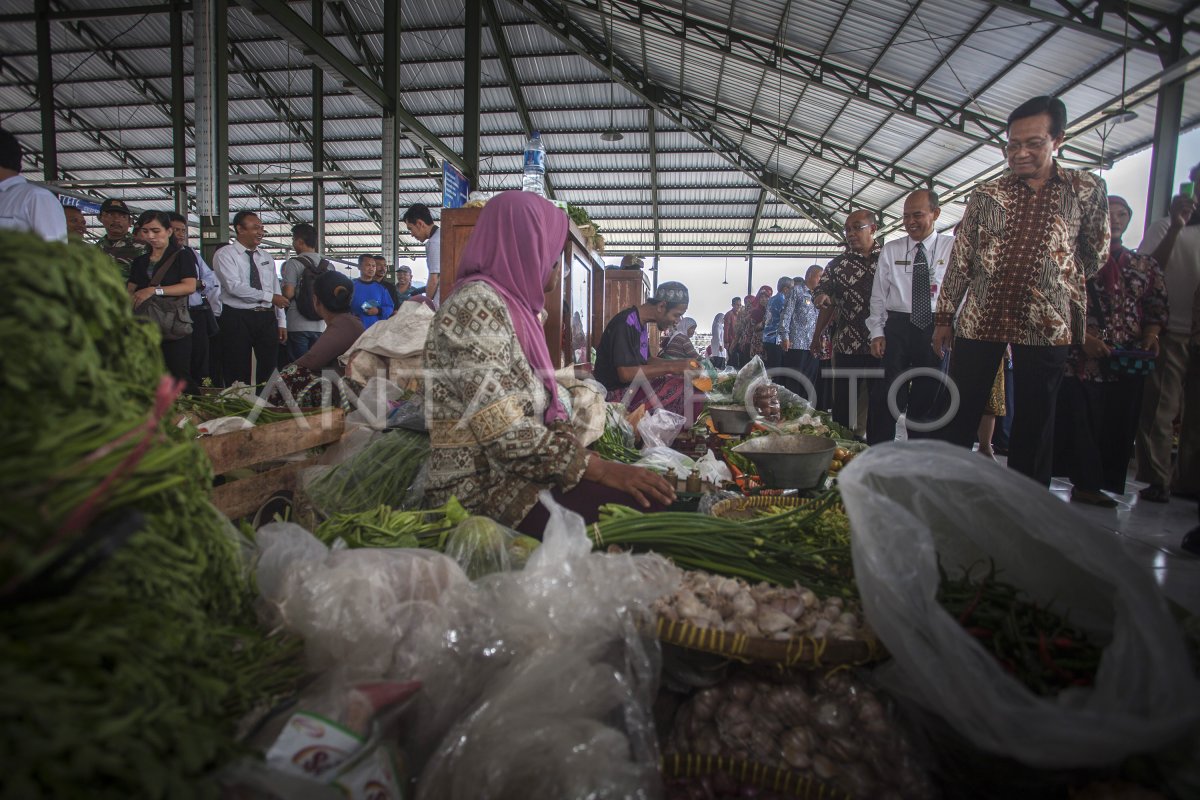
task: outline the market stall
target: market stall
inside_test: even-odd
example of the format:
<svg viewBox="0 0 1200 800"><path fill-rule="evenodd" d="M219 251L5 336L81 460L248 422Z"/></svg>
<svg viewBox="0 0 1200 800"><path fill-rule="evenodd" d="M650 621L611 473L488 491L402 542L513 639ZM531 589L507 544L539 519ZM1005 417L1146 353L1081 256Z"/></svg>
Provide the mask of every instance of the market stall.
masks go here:
<svg viewBox="0 0 1200 800"><path fill-rule="evenodd" d="M91 251L0 232L0 256L16 284L0 301L6 401L0 487L12 523L0 563L0 600L7 797L564 798L1064 796L1101 785L1184 797L1196 788L1196 729L1200 707L1194 657L1152 582L1121 570L1115 543L1094 541L1068 508L979 457L931 444L866 448L803 399L770 383L758 359L736 372L711 372L705 412L690 429L667 411L607 404L570 370L560 379L579 439L606 458L660 471L678 486L676 507L655 514L609 505L591 526L545 497L551 520L538 537L524 536L451 500L430 508L423 498L423 470L430 452L421 392L414 387L362 391L354 409L283 412L244 398L182 400L163 372L155 334L134 319L106 261ZM294 500L284 514L234 526L282 478ZM11 360L13 352L44 354L54 371ZM62 315L35 325L47 299ZM69 266L74 281L37 265Z"/></svg>

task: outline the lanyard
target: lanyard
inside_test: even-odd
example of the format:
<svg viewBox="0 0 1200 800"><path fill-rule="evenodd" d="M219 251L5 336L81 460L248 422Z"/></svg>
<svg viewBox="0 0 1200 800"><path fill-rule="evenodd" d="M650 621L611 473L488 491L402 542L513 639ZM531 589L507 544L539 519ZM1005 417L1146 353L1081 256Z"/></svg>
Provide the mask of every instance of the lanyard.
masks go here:
<svg viewBox="0 0 1200 800"><path fill-rule="evenodd" d="M941 234L935 234L931 252L927 254L927 260L931 282L933 281L937 256L942 239ZM906 258L910 265L914 263L917 246L918 242L910 247L906 246Z"/></svg>

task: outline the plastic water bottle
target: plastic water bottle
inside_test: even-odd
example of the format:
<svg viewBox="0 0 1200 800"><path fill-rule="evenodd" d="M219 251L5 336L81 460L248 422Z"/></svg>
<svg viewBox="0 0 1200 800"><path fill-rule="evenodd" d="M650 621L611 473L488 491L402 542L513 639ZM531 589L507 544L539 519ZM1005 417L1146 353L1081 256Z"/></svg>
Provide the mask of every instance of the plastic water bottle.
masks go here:
<svg viewBox="0 0 1200 800"><path fill-rule="evenodd" d="M546 151L538 131L533 131L531 136L526 143L524 153L524 167L521 190L534 193L545 198L544 180Z"/></svg>

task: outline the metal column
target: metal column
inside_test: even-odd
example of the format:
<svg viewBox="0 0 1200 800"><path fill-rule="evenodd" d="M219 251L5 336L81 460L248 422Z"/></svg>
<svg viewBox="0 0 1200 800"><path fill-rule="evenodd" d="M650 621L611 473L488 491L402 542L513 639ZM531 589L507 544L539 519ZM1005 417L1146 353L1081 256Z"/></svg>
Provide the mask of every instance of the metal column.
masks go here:
<svg viewBox="0 0 1200 800"><path fill-rule="evenodd" d="M393 275L399 255L399 227L400 221L398 175L400 125L395 109L399 107L401 64L399 54L402 26L400 2L385 2L384 7L384 90L389 104L383 110L381 219L382 253L388 266L389 278Z"/></svg>
<svg viewBox="0 0 1200 800"><path fill-rule="evenodd" d="M751 295L755 294L753 286L753 262L754 256L752 254L747 257L748 265L747 290L747 295Z"/></svg>
<svg viewBox="0 0 1200 800"><path fill-rule="evenodd" d="M197 207L200 216L202 254L210 264L217 246L228 241L230 235L228 205L228 153L227 108L228 92L227 79L228 47L227 22L228 0L193 0L193 35L195 95Z"/></svg>
<svg viewBox="0 0 1200 800"><path fill-rule="evenodd" d="M465 55L463 63L464 77L464 132L463 155L466 166L465 175L471 189L477 189L479 184L480 128L481 98L482 0L466 0L465 21Z"/></svg>
<svg viewBox="0 0 1200 800"><path fill-rule="evenodd" d="M171 59L171 108L174 175L186 175L186 106L184 86L183 37L183 10L180 0L173 0L170 15ZM188 213L188 198L186 184L175 184L174 190L175 211L186 217Z"/></svg>
<svg viewBox="0 0 1200 800"><path fill-rule="evenodd" d="M1150 181L1147 198L1147 214L1143 226L1148 227L1153 221L1167 216L1174 191L1174 177L1182 115L1184 84L1181 80L1161 89L1158 96L1150 170ZM1177 22L1170 27L1171 47L1169 52L1159 53L1164 69L1183 57L1182 44L1183 30Z"/></svg>
<svg viewBox="0 0 1200 800"><path fill-rule="evenodd" d="M38 75L37 79L41 121L43 173L45 181L55 181L58 177L54 88L52 64L52 45L50 31L50 15L49 0L36 0L36 24Z"/></svg>
<svg viewBox="0 0 1200 800"><path fill-rule="evenodd" d="M312 133L311 146L314 177L312 187L313 213L313 225L316 232L318 252L324 253L325 233L325 198L324 179L320 173L324 170L323 103L324 71L318 64L312 67ZM324 0L312 0L311 25L317 32L323 34Z"/></svg>

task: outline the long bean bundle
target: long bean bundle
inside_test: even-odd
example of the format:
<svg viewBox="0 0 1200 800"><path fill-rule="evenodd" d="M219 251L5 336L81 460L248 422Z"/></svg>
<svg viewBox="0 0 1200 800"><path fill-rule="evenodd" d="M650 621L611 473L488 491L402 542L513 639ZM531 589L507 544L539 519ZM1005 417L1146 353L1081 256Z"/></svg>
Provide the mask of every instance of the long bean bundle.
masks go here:
<svg viewBox="0 0 1200 800"><path fill-rule="evenodd" d="M589 534L596 548L615 546L640 552L652 551L669 558L681 567L783 586L799 583L825 595L853 597L856 593L852 572L848 533L825 517L836 509L838 498L833 493L797 509L744 522L685 512L642 513L624 506L610 505L603 507L600 522L590 528Z"/></svg>
<svg viewBox="0 0 1200 800"><path fill-rule="evenodd" d="M216 794L203 777L236 751L235 722L242 714L293 688L299 662L297 644L267 638L255 627L237 533L208 501L212 470L202 451L181 431L163 422L171 395L159 381L163 368L155 329L133 317L114 264L92 247L46 243L30 235L0 231L0 269L10 283L0 297L0 378L5 406L0 416L0 501L7 517L0 558L0 747L6 756L2 797L189 798Z"/></svg>
<svg viewBox="0 0 1200 800"><path fill-rule="evenodd" d="M428 434L402 429L392 429L385 432L361 450L305 487L305 495L326 515L358 513L372 511L381 505L399 508L407 506L409 490L416 481L419 471L428 458L430 447Z"/></svg>
<svg viewBox="0 0 1200 800"><path fill-rule="evenodd" d="M291 411L272 408L257 398L253 400L241 396L229 395L197 395L179 399L176 405L179 411L201 420L208 420L224 417L244 417L253 419L257 424L266 424L291 419L296 415Z"/></svg>

